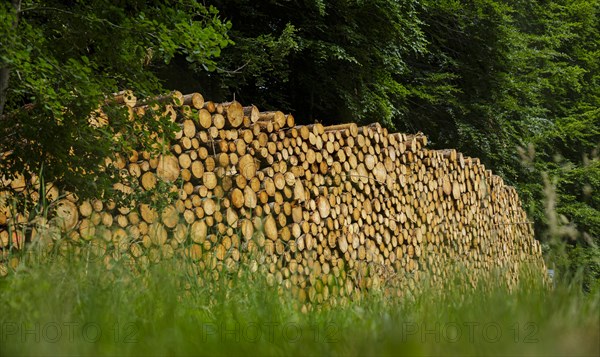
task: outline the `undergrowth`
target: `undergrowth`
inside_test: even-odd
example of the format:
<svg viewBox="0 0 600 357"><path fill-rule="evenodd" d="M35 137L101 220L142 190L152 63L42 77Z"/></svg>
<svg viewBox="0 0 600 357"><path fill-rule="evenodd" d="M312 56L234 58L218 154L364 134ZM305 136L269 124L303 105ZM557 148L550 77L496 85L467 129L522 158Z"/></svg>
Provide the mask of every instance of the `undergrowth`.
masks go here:
<svg viewBox="0 0 600 357"><path fill-rule="evenodd" d="M522 279L518 287L511 291L497 286L494 281L481 282L479 287L468 290L451 287L426 289L411 298L393 298L377 292L368 292L344 306L317 307L304 313L288 291L270 286L262 276L243 266L228 281L212 279L208 273L198 276L191 274L180 259L168 260L142 268L115 261L108 270L102 260L75 258L52 253L40 258L40 254L25 254L7 276L0 280L0 351L2 355L330 355L548 355L598 355L600 351L600 300L597 293L585 294L574 284L562 283L552 288L535 279Z"/></svg>

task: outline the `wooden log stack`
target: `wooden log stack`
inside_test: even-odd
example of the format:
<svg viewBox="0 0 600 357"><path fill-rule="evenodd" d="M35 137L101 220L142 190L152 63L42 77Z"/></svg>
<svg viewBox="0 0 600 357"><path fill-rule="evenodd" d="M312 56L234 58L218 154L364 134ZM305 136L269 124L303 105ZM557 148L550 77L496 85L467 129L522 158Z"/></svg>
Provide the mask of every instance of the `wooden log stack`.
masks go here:
<svg viewBox="0 0 600 357"><path fill-rule="evenodd" d="M74 241L92 241L107 261L126 258L144 265L175 256L188 257L199 276L223 277L242 265L266 275L268 283L291 290L305 306L320 303L336 304L348 301L365 290L382 289L391 294L415 293L423 286L440 286L461 268L466 284L475 286L480 279L501 278L500 284L514 286L518 281L520 266L527 264L537 267L542 277L544 269L540 247L514 188L508 186L475 158L469 158L454 150L432 150L427 148L427 137L422 134L390 133L377 123L360 127L353 123L334 125L295 125L294 116L277 111L261 112L254 106L243 106L235 101L220 104L207 101L198 93L186 95L177 92L160 99L180 128L165 154L157 156L135 151L128 157L118 157L111 160L139 183L138 190L153 191L159 182L168 182L179 198L160 210L143 201L132 207L118 207L110 201L78 201L74 194L57 201L54 223ZM26 186L19 178L4 179L0 191L0 247L18 244L24 240L12 226L24 222L26 214L13 214L6 203L12 192ZM133 115L143 114L146 106L133 100L133 94L126 92L122 103L131 107ZM123 184L118 188L127 193L134 189ZM55 189L46 196L57 198L59 192Z"/></svg>

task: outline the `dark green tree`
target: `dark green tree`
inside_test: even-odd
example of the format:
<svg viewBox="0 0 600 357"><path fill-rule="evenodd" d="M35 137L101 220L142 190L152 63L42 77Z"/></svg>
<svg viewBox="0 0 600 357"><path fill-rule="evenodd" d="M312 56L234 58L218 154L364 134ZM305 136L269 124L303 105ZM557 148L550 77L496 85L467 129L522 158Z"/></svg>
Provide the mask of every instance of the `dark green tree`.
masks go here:
<svg viewBox="0 0 600 357"><path fill-rule="evenodd" d="M211 1L233 24L231 36L236 45L225 50L219 65L222 70L218 78L208 74L202 81L214 97L226 99L233 91L241 101L255 104L265 109L275 108L293 111L300 120L309 121L317 119L327 122L342 121L379 121L389 126L394 126L394 119L404 114L407 89L399 80L409 69L405 61L406 54L424 51L425 45L417 16L418 2L410 0L365 0L263 1L236 0L231 1Z"/></svg>

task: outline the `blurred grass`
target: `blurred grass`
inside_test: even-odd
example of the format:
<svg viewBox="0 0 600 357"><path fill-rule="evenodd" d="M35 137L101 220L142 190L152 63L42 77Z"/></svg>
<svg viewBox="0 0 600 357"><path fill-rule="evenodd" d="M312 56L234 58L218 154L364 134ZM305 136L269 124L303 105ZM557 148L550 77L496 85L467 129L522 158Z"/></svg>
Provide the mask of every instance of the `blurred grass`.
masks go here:
<svg viewBox="0 0 600 357"><path fill-rule="evenodd" d="M567 356L600 355L600 301L598 293L583 294L576 283L561 282L551 290L538 281L526 278L512 291L497 287L494 281L485 282L470 291L454 286L429 289L417 296L394 299L373 291L346 306L323 307L307 313L301 312L294 300L285 290L280 296L276 287L270 287L260 275L244 268L228 283L205 276L190 275L181 260L164 261L143 269L115 261L108 271L103 262L52 254L40 258L41 254L29 254L22 257L18 266L0 281L0 355L62 355L259 355L269 356L300 355L304 356L339 355L441 356L460 355L480 356L493 355L563 355Z"/></svg>

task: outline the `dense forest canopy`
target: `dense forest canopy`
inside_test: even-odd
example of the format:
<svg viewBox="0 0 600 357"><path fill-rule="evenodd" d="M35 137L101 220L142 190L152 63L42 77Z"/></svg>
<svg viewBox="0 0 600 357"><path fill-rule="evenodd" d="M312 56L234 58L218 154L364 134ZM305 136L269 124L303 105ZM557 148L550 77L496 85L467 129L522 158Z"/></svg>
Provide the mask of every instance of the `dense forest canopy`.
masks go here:
<svg viewBox="0 0 600 357"><path fill-rule="evenodd" d="M0 152L14 150L13 160L3 160L0 169L44 166L49 179L61 178L75 187L92 183L87 174L98 164L94 160L111 150L112 142L97 140L108 136L80 125L103 96L127 87L147 97L172 89L199 91L212 100L236 100L265 109L290 110L301 123L379 122L392 129L410 132L423 131L437 148L454 147L468 155L477 157L520 191L541 240L562 234L571 239L570 258L582 261L588 277L600 278L598 245L600 241L600 104L600 1L574 0L517 1L495 0L324 0L124 1L57 1L13 0L0 5L0 96L4 114L1 120ZM572 223L575 229L556 230L565 220ZM123 121L115 120L113 131L123 130ZM21 108L30 102L35 105L25 114ZM75 147L77 155L66 155L69 147ZM547 188L556 183L556 195Z"/></svg>

